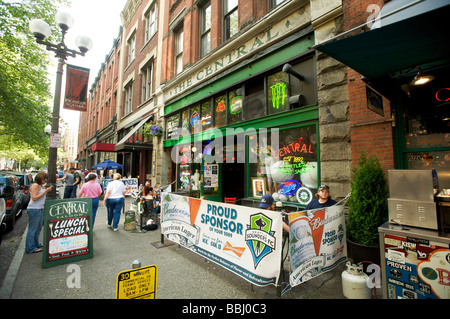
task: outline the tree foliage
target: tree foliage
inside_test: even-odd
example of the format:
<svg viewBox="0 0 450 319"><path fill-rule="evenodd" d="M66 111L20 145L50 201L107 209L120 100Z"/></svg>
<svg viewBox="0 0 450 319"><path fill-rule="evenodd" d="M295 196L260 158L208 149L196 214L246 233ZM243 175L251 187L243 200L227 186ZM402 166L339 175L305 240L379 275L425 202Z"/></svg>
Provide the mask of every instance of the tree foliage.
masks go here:
<svg viewBox="0 0 450 319"><path fill-rule="evenodd" d="M364 153L362 153L358 165L358 167L354 168L351 186L351 195L347 203L349 207L347 234L350 240L363 245L374 246L378 246L378 227L388 220L388 205L387 200L389 196L386 176L377 157L373 155L369 157Z"/></svg>
<svg viewBox="0 0 450 319"><path fill-rule="evenodd" d="M37 44L29 29L29 20L37 18L46 21L50 26L54 26L54 17L59 5L63 3L68 4L66 0L0 0L0 136L3 136L2 141L9 141L12 145L0 143L0 151L6 151L17 145L22 148L27 146L43 157L48 152L49 138L44 132L45 126L51 123L51 115L52 97L48 72L48 66L50 62L49 55L44 46ZM55 26L49 39L54 42L60 36Z"/></svg>

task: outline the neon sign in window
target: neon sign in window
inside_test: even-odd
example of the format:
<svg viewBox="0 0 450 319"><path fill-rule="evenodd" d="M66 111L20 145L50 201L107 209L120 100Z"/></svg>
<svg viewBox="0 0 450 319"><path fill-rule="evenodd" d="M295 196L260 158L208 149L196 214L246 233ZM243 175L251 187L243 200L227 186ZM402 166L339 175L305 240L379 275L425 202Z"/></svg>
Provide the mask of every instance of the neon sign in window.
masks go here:
<svg viewBox="0 0 450 319"><path fill-rule="evenodd" d="M288 85L287 87L288 79L288 74L282 72L278 72L274 74L267 77L267 81L268 93L267 91L268 99L268 113L272 114L289 110L288 93Z"/></svg>

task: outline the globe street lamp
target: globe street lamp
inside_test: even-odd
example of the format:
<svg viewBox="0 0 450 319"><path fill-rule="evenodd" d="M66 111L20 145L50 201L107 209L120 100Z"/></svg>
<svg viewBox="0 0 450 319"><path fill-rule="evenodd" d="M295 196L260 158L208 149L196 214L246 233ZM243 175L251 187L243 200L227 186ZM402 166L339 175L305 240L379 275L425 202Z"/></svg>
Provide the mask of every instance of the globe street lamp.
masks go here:
<svg viewBox="0 0 450 319"><path fill-rule="evenodd" d="M61 31L61 42L57 44L54 44L45 40L45 38L51 34L50 27L45 21L38 19L34 19L30 21L29 26L30 31L34 34L37 43L42 44L46 46L46 50L55 52L55 55L58 59L55 88L53 111L51 129L51 133L58 133L59 129L59 122L61 91L63 68L65 61L69 56L74 58L78 55L84 56L86 52L92 48L92 43L91 39L85 36L78 36L75 41L80 51L78 51L67 48L64 42L64 39L68 29L73 26L74 21L70 14L64 11L60 11L55 15L55 20ZM52 191L47 194L47 199L56 199L56 176L57 154L57 147L49 147L48 177L49 176L48 184L53 185Z"/></svg>

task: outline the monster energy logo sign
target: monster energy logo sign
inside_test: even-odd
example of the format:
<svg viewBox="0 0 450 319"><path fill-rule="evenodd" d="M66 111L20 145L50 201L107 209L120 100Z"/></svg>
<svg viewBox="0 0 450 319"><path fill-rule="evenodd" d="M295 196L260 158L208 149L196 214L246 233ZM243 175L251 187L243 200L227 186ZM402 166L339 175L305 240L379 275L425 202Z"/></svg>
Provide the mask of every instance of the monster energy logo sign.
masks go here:
<svg viewBox="0 0 450 319"><path fill-rule="evenodd" d="M286 95L286 83L282 82L280 82L270 87L272 91L272 104L273 108L279 109L280 105L284 107Z"/></svg>

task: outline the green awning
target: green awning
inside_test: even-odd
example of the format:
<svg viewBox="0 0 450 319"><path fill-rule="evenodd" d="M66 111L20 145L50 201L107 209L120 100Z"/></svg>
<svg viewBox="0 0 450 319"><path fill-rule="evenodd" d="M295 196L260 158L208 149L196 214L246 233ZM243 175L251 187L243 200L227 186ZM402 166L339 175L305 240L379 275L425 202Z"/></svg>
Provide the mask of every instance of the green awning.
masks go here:
<svg viewBox="0 0 450 319"><path fill-rule="evenodd" d="M450 43L449 39L450 23L450 0L428 0L420 3L421 7L409 8L409 12L401 12L392 14L389 18L389 23L381 23L381 27L373 28L369 31L330 42L317 45L316 49L323 52L353 69L367 78L378 78L399 71L437 61L441 63L450 63ZM388 3L402 3L396 0ZM427 7L428 11L423 8Z"/></svg>

